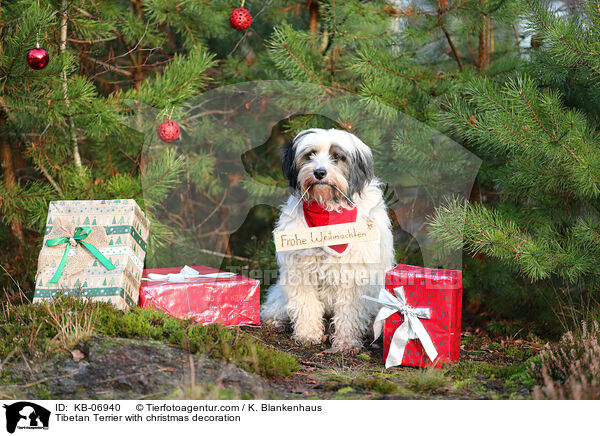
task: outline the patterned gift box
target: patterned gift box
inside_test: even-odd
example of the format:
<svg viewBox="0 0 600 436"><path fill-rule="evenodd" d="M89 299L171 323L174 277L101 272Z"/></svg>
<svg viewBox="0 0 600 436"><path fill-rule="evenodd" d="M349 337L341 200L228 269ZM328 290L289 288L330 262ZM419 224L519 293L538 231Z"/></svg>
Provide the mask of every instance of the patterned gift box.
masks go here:
<svg viewBox="0 0 600 436"><path fill-rule="evenodd" d="M180 319L192 319L196 322L204 325L218 323L229 326L244 325L260 325L260 281L231 273L226 273L207 266L186 267L149 269L144 271L140 294L140 306L165 312Z"/></svg>
<svg viewBox="0 0 600 436"><path fill-rule="evenodd" d="M69 294L80 293L99 301L110 301L121 309L137 304L149 232L150 222L134 200L130 199L112 200L50 201L43 246L39 254L34 302L41 302L53 297L60 289ZM103 255L115 269L108 269L101 259ZM67 253L64 268L60 271L61 262L66 249ZM94 255L94 248L98 250L102 256Z"/></svg>
<svg viewBox="0 0 600 436"><path fill-rule="evenodd" d="M437 353L437 357L434 363L430 360L420 339L412 338L406 344L401 365L419 367L438 366L445 361L458 361L460 353L460 337L462 298L462 274L460 270L433 269L400 264L386 274L386 290L394 296L396 288L403 287L406 304L415 309L423 309L430 316L418 319L431 339ZM399 311L385 319L383 331L383 358L386 363L394 334L403 323L406 318Z"/></svg>

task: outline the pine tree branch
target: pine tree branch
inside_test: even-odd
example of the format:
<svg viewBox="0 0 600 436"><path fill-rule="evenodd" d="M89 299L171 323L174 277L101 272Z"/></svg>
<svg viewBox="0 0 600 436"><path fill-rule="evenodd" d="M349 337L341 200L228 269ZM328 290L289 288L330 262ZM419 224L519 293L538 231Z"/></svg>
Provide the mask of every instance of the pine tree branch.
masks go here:
<svg viewBox="0 0 600 436"><path fill-rule="evenodd" d="M284 41L283 46L291 57L295 60L297 64L301 66L304 71L316 82L317 82L322 89L326 92L331 95L332 91L325 87L319 79L301 62L289 48L287 44Z"/></svg>
<svg viewBox="0 0 600 436"><path fill-rule="evenodd" d="M94 44L116 40L117 39L116 35L111 37L102 38L91 40L83 40L71 38L67 38L67 41L70 42L78 44Z"/></svg>
<svg viewBox="0 0 600 436"><path fill-rule="evenodd" d="M406 79L411 81L419 88L426 93L428 93L428 91L418 82L416 78L405 75L401 73L396 72L381 66L377 65L374 64L371 59L367 59L366 62L373 67L381 70L395 75Z"/></svg>
<svg viewBox="0 0 600 436"><path fill-rule="evenodd" d="M54 188L61 197L63 196L63 191L55 180L45 167L42 158L40 157L38 164L40 172L44 175L49 182ZM0 108L3 112L9 119L14 120L14 116L8 109L5 103L3 98L0 98ZM25 145L29 142L27 138L21 133L18 134L21 136L21 140Z"/></svg>
<svg viewBox="0 0 600 436"><path fill-rule="evenodd" d="M75 166L80 169L80 174L83 174L81 157L79 150L78 140L76 136L74 121L70 110L71 106L70 100L68 97L68 90L66 66L61 73L62 86L68 113L67 117L69 126L69 134L72 147ZM67 4L67 0L62 0L62 8L61 29L59 50L61 54L64 54L66 50L67 37L68 31Z"/></svg>
<svg viewBox="0 0 600 436"><path fill-rule="evenodd" d="M148 184L147 185L143 185L141 189L136 193L134 195L130 195L129 198L134 199L138 197L146 192L156 185L160 184L163 180L167 178L173 172L172 168L168 168Z"/></svg>
<svg viewBox="0 0 600 436"><path fill-rule="evenodd" d="M221 200L206 217L200 223L195 226L196 230L200 230L198 229L207 222L221 207L225 201L227 197L229 192L227 188L226 188Z"/></svg>
<svg viewBox="0 0 600 436"><path fill-rule="evenodd" d="M547 23L543 19L537 11L537 10L530 0L525 0L533 14L535 15L541 27L543 27L546 32L551 33L552 31ZM568 44L564 41L564 37L560 36L558 40L564 47L575 52L582 54L586 54L594 56L600 55L600 53L592 52L579 49Z"/></svg>
<svg viewBox="0 0 600 436"><path fill-rule="evenodd" d="M61 197L65 196L64 195L62 190L54 179L45 167L42 161L40 160L38 164L41 172L46 178Z"/></svg>
<svg viewBox="0 0 600 436"><path fill-rule="evenodd" d="M582 157L578 155L571 149L564 144L564 142L552 135L545 127L541 122L525 96L522 90L519 90L519 94L527 106L529 110L538 124L548 136L550 140L557 143L575 159L577 163L583 166L587 166L589 169L589 164L587 165L583 162Z"/></svg>
<svg viewBox="0 0 600 436"><path fill-rule="evenodd" d="M515 24L513 24L512 27L515 35L516 45L519 57L522 55L521 50L520 41L520 37L518 33L518 30Z"/></svg>
<svg viewBox="0 0 600 436"><path fill-rule="evenodd" d="M526 105L533 117L536 122L551 140L555 140L557 138L554 138L541 122L525 96L522 89L518 89L518 93L521 98Z"/></svg>
<svg viewBox="0 0 600 436"><path fill-rule="evenodd" d="M6 70L2 69L5 76L1 79L5 79L0 89L0 93L4 93L4 88L10 77L16 61L21 55L24 46L27 42L31 36L34 31L33 27L28 34L27 34L23 43L19 45L18 49L15 55L11 61L10 67Z"/></svg>
<svg viewBox="0 0 600 436"><path fill-rule="evenodd" d="M372 95L374 95L378 97L383 101L387 103L392 105L395 104L403 109L408 115L413 116L412 112L411 111L408 107L400 98L396 97L387 97L382 94L378 93L376 93Z"/></svg>
<svg viewBox="0 0 600 436"><path fill-rule="evenodd" d="M88 59L94 63L105 67L105 71L100 72L95 74L91 78L91 80L95 79L98 76L107 72L115 72L123 75L129 77L133 76L133 73L122 68L120 68L106 62L88 56L84 56Z"/></svg>
<svg viewBox="0 0 600 436"><path fill-rule="evenodd" d="M463 72L463 66L461 61L460 56L454 44L450 34L442 20L442 17L440 13L439 24L440 22L440 27L446 37L448 43L459 68L459 71Z"/></svg>
<svg viewBox="0 0 600 436"><path fill-rule="evenodd" d="M496 100L487 92L484 89L481 93L481 95L493 104L505 114L514 122L517 127L520 127L520 123L518 121L514 116L512 110L510 110ZM525 137L508 126L505 122L500 123L508 130L515 135L525 140L530 140L539 144L543 143L539 138L535 137L531 138L531 137L527 138ZM518 143L523 144L523 141Z"/></svg>
<svg viewBox="0 0 600 436"><path fill-rule="evenodd" d="M143 64L141 53L137 52L135 56L132 55L132 59L135 59L134 64L135 67L134 72L134 81L136 89L140 89L141 83L144 77L144 74L142 66ZM134 6L138 19L143 20L143 5L141 0L130 0ZM145 36L148 28L149 22L148 22L144 33L136 45L133 49L135 51Z"/></svg>

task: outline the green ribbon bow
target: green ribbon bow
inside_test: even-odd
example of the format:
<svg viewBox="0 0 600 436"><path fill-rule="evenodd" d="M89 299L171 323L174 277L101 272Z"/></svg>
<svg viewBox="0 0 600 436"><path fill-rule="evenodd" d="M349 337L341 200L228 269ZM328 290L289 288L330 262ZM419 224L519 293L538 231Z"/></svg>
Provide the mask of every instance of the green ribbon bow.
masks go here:
<svg viewBox="0 0 600 436"><path fill-rule="evenodd" d="M67 243L62 258L54 275L50 282L51 283L57 283L60 278L65 267L68 258L68 254L71 247L77 244L81 244L108 270L113 270L116 268L95 246L82 240L89 236L91 231L91 227L77 227L73 237L63 237L46 240L46 246L51 247Z"/></svg>

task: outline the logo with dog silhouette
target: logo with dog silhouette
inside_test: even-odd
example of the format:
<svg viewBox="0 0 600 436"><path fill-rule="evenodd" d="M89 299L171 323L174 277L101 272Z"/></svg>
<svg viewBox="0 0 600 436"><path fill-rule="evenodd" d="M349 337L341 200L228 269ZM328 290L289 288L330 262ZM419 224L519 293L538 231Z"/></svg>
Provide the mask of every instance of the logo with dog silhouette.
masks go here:
<svg viewBox="0 0 600 436"><path fill-rule="evenodd" d="M4 405L6 417L6 429L10 434L14 433L16 429L48 429L51 412L43 407L31 402L22 401L8 405Z"/></svg>

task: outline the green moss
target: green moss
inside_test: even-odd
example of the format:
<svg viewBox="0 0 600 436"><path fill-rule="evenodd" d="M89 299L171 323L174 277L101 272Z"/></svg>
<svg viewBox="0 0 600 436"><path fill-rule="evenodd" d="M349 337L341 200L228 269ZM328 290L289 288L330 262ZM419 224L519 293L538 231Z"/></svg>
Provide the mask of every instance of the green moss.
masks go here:
<svg viewBox="0 0 600 436"><path fill-rule="evenodd" d="M124 313L114 310L102 310L97 327L98 332L112 336L148 338L182 346L192 353L202 353L214 358L230 361L248 371L269 377L290 375L299 369L299 364L295 358L285 353L268 347L250 336L245 334L238 328L228 328L218 325L198 326L186 321L182 321L160 312L140 308L136 308Z"/></svg>
<svg viewBox="0 0 600 436"><path fill-rule="evenodd" d="M202 326L174 318L161 312L139 308L123 311L118 310L108 303L93 303L74 297L60 297L59 309L66 313L86 311L94 312L93 331L97 334L126 338L147 338L183 347L193 353L203 353L215 358L232 362L248 371L269 377L290 375L299 369L299 364L293 356L266 346L237 328L226 328L218 325ZM59 349L55 339L58 332L48 323L49 307L45 304L3 305L0 314L0 359L12 353L18 354L22 353L32 358L47 358L54 351Z"/></svg>
<svg viewBox="0 0 600 436"><path fill-rule="evenodd" d="M469 384L473 384L482 379L501 379L504 383L504 388L509 391L516 391L525 388L532 389L534 382L531 369L535 362L539 361L539 357L535 356L519 364L513 365L495 365L486 362L466 361L461 361L446 373L456 379L461 380Z"/></svg>
<svg viewBox="0 0 600 436"><path fill-rule="evenodd" d="M498 342L488 342L484 347L484 349L501 352L508 357L513 357L520 360L524 359L526 354L524 350L519 347L515 345L504 345Z"/></svg>
<svg viewBox="0 0 600 436"><path fill-rule="evenodd" d="M399 388L396 384L388 380L382 378L374 377L369 377L360 381L359 385L364 389L375 392L385 395L392 394L397 392Z"/></svg>
<svg viewBox="0 0 600 436"><path fill-rule="evenodd" d="M473 342L473 336L465 336L461 338L461 345L467 345Z"/></svg>
<svg viewBox="0 0 600 436"><path fill-rule="evenodd" d="M51 394L45 385L40 385L34 389L32 397L39 400L49 400L53 399Z"/></svg>
<svg viewBox="0 0 600 436"><path fill-rule="evenodd" d="M452 385L453 388L458 390L466 387L469 385L469 381L467 380L456 380L458 381L454 381L454 382Z"/></svg>
<svg viewBox="0 0 600 436"><path fill-rule="evenodd" d="M353 391L355 390L351 387L350 386L342 388L337 391L337 394L342 395L349 393L355 392Z"/></svg>
<svg viewBox="0 0 600 436"><path fill-rule="evenodd" d="M399 373L389 372L378 372L371 374L375 377L387 379L392 379L397 378L399 377Z"/></svg>
<svg viewBox="0 0 600 436"><path fill-rule="evenodd" d="M503 349L504 347L499 343L494 342L490 342L487 346L487 349L493 351L499 351Z"/></svg>
<svg viewBox="0 0 600 436"><path fill-rule="evenodd" d="M412 391L416 393L437 394L446 392L451 388L452 382L450 378L441 370L432 368L428 368L423 370L416 370L409 373L405 376L405 382L407 387Z"/></svg>
<svg viewBox="0 0 600 436"><path fill-rule="evenodd" d="M332 390L339 390L348 387L362 392L377 393L384 395L394 394L398 392L400 388L397 384L390 380L390 377L380 377L381 373L370 374L366 372L342 372L334 370L328 370L317 374L325 383L327 389Z"/></svg>
<svg viewBox="0 0 600 436"><path fill-rule="evenodd" d="M461 361L448 371L448 375L460 379L475 378L478 376L482 376L486 378L495 378L506 379L516 374L523 372L528 372L528 368L532 365L528 361L515 365L495 365L487 362L471 361Z"/></svg>
<svg viewBox="0 0 600 436"><path fill-rule="evenodd" d="M524 354L527 359L537 356L539 354L539 350L535 348L527 348L525 349L524 350Z"/></svg>
<svg viewBox="0 0 600 436"><path fill-rule="evenodd" d="M518 347L516 346L513 346L505 348L504 353L505 356L514 357L518 359L523 359L525 356L525 352Z"/></svg>
<svg viewBox="0 0 600 436"><path fill-rule="evenodd" d="M333 369L331 370L326 370L315 373L315 375L323 381L326 389L331 390L335 390L339 389L344 386L348 386L352 384L352 378L349 374L338 371Z"/></svg>
<svg viewBox="0 0 600 436"><path fill-rule="evenodd" d="M370 361L371 359L371 358L368 354L362 353L357 356L357 357L364 361Z"/></svg>
<svg viewBox="0 0 600 436"><path fill-rule="evenodd" d="M3 368L3 369L0 373L0 385L4 386L7 385L15 384L16 383L15 376L14 372L10 370Z"/></svg>

